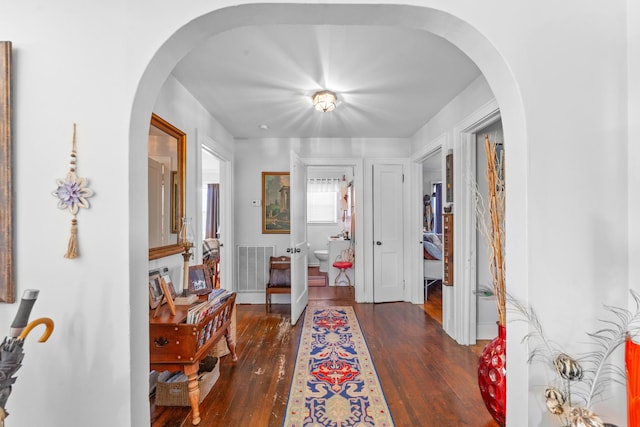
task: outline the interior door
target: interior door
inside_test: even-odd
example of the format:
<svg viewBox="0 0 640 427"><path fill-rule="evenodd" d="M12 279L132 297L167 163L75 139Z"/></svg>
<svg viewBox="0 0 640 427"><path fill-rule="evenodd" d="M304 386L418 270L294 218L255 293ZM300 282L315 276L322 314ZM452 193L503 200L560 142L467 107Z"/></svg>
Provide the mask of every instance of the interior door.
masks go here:
<svg viewBox="0 0 640 427"><path fill-rule="evenodd" d="M374 240L373 245L374 271L373 298L374 302L387 302L404 300L403 235L404 213L403 186L403 166L399 164L373 164L373 218L374 228L373 232Z"/></svg>
<svg viewBox="0 0 640 427"><path fill-rule="evenodd" d="M290 155L290 245L289 250L291 258L291 321L294 326L308 303L307 264L308 260L307 255L306 205L306 167L304 163L296 153L291 150Z"/></svg>

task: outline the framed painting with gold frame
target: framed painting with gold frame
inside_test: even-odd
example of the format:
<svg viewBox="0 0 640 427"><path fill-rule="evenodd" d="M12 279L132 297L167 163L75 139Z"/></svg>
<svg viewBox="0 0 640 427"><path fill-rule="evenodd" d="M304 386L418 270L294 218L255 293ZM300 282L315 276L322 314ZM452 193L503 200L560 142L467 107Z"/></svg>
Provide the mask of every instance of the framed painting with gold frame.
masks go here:
<svg viewBox="0 0 640 427"><path fill-rule="evenodd" d="M290 176L289 172L262 172L262 234L290 234Z"/></svg>

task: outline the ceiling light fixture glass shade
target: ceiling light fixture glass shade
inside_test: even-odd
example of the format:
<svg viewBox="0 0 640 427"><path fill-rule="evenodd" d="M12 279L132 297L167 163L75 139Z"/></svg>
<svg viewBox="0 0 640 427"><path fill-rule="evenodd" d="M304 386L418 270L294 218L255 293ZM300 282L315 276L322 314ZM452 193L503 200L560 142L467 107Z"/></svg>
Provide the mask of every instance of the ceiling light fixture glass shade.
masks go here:
<svg viewBox="0 0 640 427"><path fill-rule="evenodd" d="M317 111L324 112L329 112L334 110L336 106L337 98L335 93L327 90L323 90L325 91L316 92L312 97L314 107Z"/></svg>

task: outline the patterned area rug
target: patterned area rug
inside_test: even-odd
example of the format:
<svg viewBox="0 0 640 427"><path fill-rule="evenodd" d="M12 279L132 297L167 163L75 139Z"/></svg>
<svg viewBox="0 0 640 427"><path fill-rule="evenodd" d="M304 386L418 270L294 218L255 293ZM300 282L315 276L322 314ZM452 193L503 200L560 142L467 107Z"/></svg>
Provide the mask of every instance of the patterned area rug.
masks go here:
<svg viewBox="0 0 640 427"><path fill-rule="evenodd" d="M352 307L315 307L307 306L283 427L361 427L370 426L385 427L394 425L378 377L356 317Z"/></svg>

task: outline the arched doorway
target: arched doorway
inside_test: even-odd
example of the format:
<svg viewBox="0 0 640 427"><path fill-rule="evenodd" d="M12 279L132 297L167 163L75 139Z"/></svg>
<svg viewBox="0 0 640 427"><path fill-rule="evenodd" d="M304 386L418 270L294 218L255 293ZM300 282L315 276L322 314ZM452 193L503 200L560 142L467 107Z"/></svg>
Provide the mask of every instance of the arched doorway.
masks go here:
<svg viewBox="0 0 640 427"><path fill-rule="evenodd" d="M238 26L282 23L299 24L329 24L352 25L367 24L372 20L381 25L402 26L430 32L446 39L467 54L480 68L496 96L503 117L505 138L516 142L507 153L507 173L509 181L507 204L507 247L510 242L526 242L526 205L527 196L526 149L527 145L523 109L517 84L500 53L483 34L466 22L448 13L420 6L394 5L349 5L299 4L249 4L216 10L196 18L177 31L155 54L141 78L132 107L130 130L130 194L146 194L144 177L134 171L144 170L146 159L145 146L133 142L144 140L148 127L148 120L159 89L175 65L186 52L202 40ZM518 252L510 253L506 264L510 273L509 291L526 304L528 283L526 246L520 245ZM144 368L148 361L148 330L143 316L132 316L131 333L132 370ZM131 236L130 241L130 283L139 283L147 275L145 259L147 251L145 244ZM509 379L509 396L520 396L528 394L528 369L512 370ZM132 421L135 426L149 422L144 392L132 397ZM511 340L508 351L510 366L526 366L526 350L517 344L519 340ZM526 399L507 398L510 403L509 413L517 413L519 419L527 419L528 403ZM130 295L132 307L143 307L146 303L143 293L131 288ZM145 197L131 199L130 212L145 212ZM130 214L130 229L146 228L144 216ZM510 325L510 336L523 336L525 326ZM144 386L134 382L133 389L138 390Z"/></svg>

